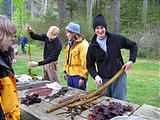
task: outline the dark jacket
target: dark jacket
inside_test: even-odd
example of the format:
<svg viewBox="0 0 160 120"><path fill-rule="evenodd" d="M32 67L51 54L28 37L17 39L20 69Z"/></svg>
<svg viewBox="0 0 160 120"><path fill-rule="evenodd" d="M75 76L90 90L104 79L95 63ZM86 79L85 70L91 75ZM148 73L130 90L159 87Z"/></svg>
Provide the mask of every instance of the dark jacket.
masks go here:
<svg viewBox="0 0 160 120"><path fill-rule="evenodd" d="M20 44L26 44L28 41L27 37L24 36L22 37L21 38Z"/></svg>
<svg viewBox="0 0 160 120"><path fill-rule="evenodd" d="M9 118L10 115L17 120L20 119L20 109L17 93L16 81L13 70L11 65L11 61L10 58L9 53L8 51L2 52L0 50L0 89L1 87L0 92L1 95L2 93L1 98L2 100L0 108L0 120L4 120L4 116L2 108L2 106L4 110L6 110L5 116L7 117L5 118ZM11 108L9 107L12 106ZM6 101L8 102L5 102Z"/></svg>
<svg viewBox="0 0 160 120"><path fill-rule="evenodd" d="M96 41L97 35L95 34L90 45L89 46L87 56L87 68L92 77L95 78L96 75L99 75L102 79L105 78L110 78L114 76L119 70L123 65L124 64L123 59L121 53L121 49L125 48L130 50L130 56L129 61L133 61L134 62L136 61L137 53L137 44L134 42L118 34L114 34L106 32L107 38L107 52L106 52L102 49L101 49L99 45ZM97 63L97 67L98 71L97 73L95 63Z"/></svg>
<svg viewBox="0 0 160 120"><path fill-rule="evenodd" d="M12 43L14 45L19 44L19 40L16 38L15 37Z"/></svg>
<svg viewBox="0 0 160 120"><path fill-rule="evenodd" d="M58 59L58 57L62 49L62 44L58 37L54 40L52 40L50 41L46 34L36 34L33 32L30 33L32 39L39 40L39 41L43 41L45 42L44 49L44 57L43 55L44 60L37 63L40 65L44 65L54 61L57 61Z"/></svg>
<svg viewBox="0 0 160 120"><path fill-rule="evenodd" d="M6 72L14 73L11 65L11 59L9 55L10 55L8 51L2 52L0 50L0 78L3 78L8 76L8 73ZM0 120L5 120L5 116L2 109L1 104L0 106ZM0 85L1 87L1 82ZM1 96L1 92L0 94Z"/></svg>
<svg viewBox="0 0 160 120"><path fill-rule="evenodd" d="M12 66L10 54L8 51L1 52L0 50L0 78L7 77L8 75L7 71L8 72L9 72L13 74L14 74L14 72Z"/></svg>
<svg viewBox="0 0 160 120"><path fill-rule="evenodd" d="M1 106L1 103L0 105L0 120L5 120L5 116Z"/></svg>

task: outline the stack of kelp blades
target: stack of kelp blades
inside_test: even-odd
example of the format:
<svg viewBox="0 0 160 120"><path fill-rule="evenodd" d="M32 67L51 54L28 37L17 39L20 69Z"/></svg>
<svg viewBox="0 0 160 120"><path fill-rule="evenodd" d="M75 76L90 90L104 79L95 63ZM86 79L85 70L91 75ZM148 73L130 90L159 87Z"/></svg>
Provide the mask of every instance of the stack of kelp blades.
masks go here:
<svg viewBox="0 0 160 120"><path fill-rule="evenodd" d="M122 103L116 102L111 102L109 99L105 100L109 102L109 104L107 105L96 105L90 110L91 114L90 112L87 117L88 117L88 120L98 120L96 119L103 120L101 119L105 120L109 120L114 117L119 116L123 116L124 113L128 111L128 112L132 112L134 111L133 107L129 105L127 106L120 104Z"/></svg>
<svg viewBox="0 0 160 120"><path fill-rule="evenodd" d="M124 68L121 68L117 74L109 80L109 81L99 88L91 93L91 94L77 97L73 97L73 98L65 102L60 103L56 105L55 105L52 107L46 110L47 113L49 113L53 111L62 107L67 106L68 108L72 108L77 106L85 104L98 98L97 96L96 98L96 95L103 91L103 90L116 80L117 80L118 77L124 72ZM78 100L81 100L82 97L86 99L81 101ZM78 101L80 102L75 102Z"/></svg>
<svg viewBox="0 0 160 120"><path fill-rule="evenodd" d="M66 112L59 113L56 115L65 114L63 113L68 114L66 117L69 117L70 115L71 119L75 120L74 119L74 117L77 115L79 115L84 111L89 109L98 103L93 100L95 100L101 96L105 95L106 93L107 92L103 91L101 92L97 95L93 97L90 99L86 100L85 96L83 95L78 95L81 97L80 101L81 99L81 104L77 105L76 107L68 108L68 111Z"/></svg>
<svg viewBox="0 0 160 120"><path fill-rule="evenodd" d="M67 91L69 91L68 87L62 87L58 92L52 95L49 95L45 97L45 99L49 99L49 103L50 102L54 99L61 96L62 94L64 96Z"/></svg>
<svg viewBox="0 0 160 120"><path fill-rule="evenodd" d="M21 98L21 104L24 104L28 106L33 104L36 103L40 103L41 102L41 98L39 98L39 95L34 93L35 94L30 95L26 95L26 96Z"/></svg>

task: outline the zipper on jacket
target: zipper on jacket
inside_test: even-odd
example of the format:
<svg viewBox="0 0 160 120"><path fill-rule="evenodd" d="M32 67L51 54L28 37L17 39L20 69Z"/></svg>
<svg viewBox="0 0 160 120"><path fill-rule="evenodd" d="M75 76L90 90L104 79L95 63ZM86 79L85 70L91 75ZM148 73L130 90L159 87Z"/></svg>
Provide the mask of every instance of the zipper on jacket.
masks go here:
<svg viewBox="0 0 160 120"><path fill-rule="evenodd" d="M71 47L72 47L77 43L82 43L82 39L81 41L73 42L75 43L71 46L69 45L68 55L67 64L69 63L70 51Z"/></svg>
<svg viewBox="0 0 160 120"><path fill-rule="evenodd" d="M121 61L117 58L117 63L121 65L122 67L122 65Z"/></svg>
<svg viewBox="0 0 160 120"><path fill-rule="evenodd" d="M68 54L67 65L69 62L70 52L71 46L69 46Z"/></svg>

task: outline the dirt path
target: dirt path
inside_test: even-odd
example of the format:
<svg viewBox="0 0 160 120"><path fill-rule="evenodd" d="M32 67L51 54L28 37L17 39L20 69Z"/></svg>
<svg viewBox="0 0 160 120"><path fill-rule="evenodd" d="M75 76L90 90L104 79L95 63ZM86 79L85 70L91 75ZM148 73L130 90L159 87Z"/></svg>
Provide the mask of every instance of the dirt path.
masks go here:
<svg viewBox="0 0 160 120"><path fill-rule="evenodd" d="M17 59L30 59L30 56L27 54L19 54L14 57ZM36 55L31 55L31 58L42 58L42 56Z"/></svg>
<svg viewBox="0 0 160 120"><path fill-rule="evenodd" d="M158 72L145 71L141 71L133 70L129 70L126 72L131 73L139 73L148 74L159 75L160 73Z"/></svg>

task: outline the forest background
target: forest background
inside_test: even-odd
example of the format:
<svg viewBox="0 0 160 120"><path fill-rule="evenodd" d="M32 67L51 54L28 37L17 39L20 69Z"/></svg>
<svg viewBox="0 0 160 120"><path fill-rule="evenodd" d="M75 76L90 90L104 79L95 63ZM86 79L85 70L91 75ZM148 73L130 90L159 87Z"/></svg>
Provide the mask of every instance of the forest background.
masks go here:
<svg viewBox="0 0 160 120"><path fill-rule="evenodd" d="M25 36L27 36L27 32L25 30L25 25L27 24L31 25L32 28L35 33L47 33L49 27L53 25L57 25L60 29L60 38L64 45L64 49L67 43L67 39L65 35L65 28L68 23L72 21L80 24L81 28L81 32L86 38L90 43L92 37L94 33L92 26L92 20L94 16L98 13L102 13L105 17L107 22L108 27L108 31L114 33L119 33L125 36L134 41L138 44L138 58L136 62L132 67L130 72L128 72L127 90L128 94L128 101L138 104L148 104L160 107L160 89L159 72L160 68L159 64L160 56L160 0L0 0L0 14L6 16L12 20L16 25L18 29L17 36L21 33ZM27 73L27 66L29 59L24 55L22 57L28 59L19 59L17 55L17 63L13 65L14 70L17 75ZM34 55L42 56L44 43L42 42L31 40L27 45L31 44L31 49L32 59ZM61 83L66 86L66 83L63 79L63 71L64 57L65 55L63 50L60 55L59 61L60 65L59 67ZM96 85L93 79L89 76L87 87L87 91L91 90L96 89ZM125 62L129 60L128 59L129 51L123 50L122 51ZM41 67L37 67L32 72L42 76ZM42 57L40 58L36 58L31 60L39 61ZM30 49L26 48L27 52ZM19 48L19 53L22 51ZM22 54L18 54L21 56Z"/></svg>

